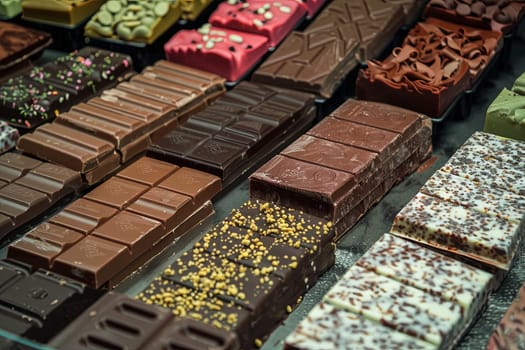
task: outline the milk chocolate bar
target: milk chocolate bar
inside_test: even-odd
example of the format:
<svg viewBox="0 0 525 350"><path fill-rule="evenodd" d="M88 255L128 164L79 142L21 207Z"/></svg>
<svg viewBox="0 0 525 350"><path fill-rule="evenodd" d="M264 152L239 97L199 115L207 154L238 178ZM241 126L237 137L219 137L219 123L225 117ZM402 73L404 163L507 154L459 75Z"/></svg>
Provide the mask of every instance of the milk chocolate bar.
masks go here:
<svg viewBox="0 0 525 350"><path fill-rule="evenodd" d="M525 330L523 324L524 310L523 305L525 298L525 288L523 285L519 290L516 297L490 337L486 348L487 350L518 349L522 346Z"/></svg>
<svg viewBox="0 0 525 350"><path fill-rule="evenodd" d="M420 15L426 4L426 0L387 0L384 2L397 5L402 7L405 15L405 25L410 26L419 19Z"/></svg>
<svg viewBox="0 0 525 350"><path fill-rule="evenodd" d="M79 173L63 167L48 163L44 163L25 156L13 153L5 153L0 158L0 218L1 238L17 228L22 226L48 210L63 199L80 189L82 185Z"/></svg>
<svg viewBox="0 0 525 350"><path fill-rule="evenodd" d="M7 121L13 126L25 129L32 129L41 124L52 120L59 114L65 111L73 105L95 95L99 91L114 85L123 77L131 72L132 66L130 58L124 55L92 48L85 48L77 52L58 58L53 62L34 68L29 72L6 81L0 85L0 111L3 119Z"/></svg>
<svg viewBox="0 0 525 350"><path fill-rule="evenodd" d="M217 100L212 105L188 118L186 122L181 123L154 142L147 153L153 157L209 172L221 177L225 188L234 181L255 163L266 157L275 149L283 145L309 125L316 113L312 95L248 82L243 82Z"/></svg>
<svg viewBox="0 0 525 350"><path fill-rule="evenodd" d="M262 35L268 38L270 47L276 47L294 28L303 18L306 13L306 9L296 0L286 0L272 3L262 0L251 0L246 2L236 1L222 2L210 17L209 21L212 25Z"/></svg>
<svg viewBox="0 0 525 350"><path fill-rule="evenodd" d="M104 3L85 26L85 36L90 37L108 38L126 41L152 43L175 23L179 18L181 13L180 2L169 2L162 0L156 0L144 2L129 2L122 0L114 0Z"/></svg>
<svg viewBox="0 0 525 350"><path fill-rule="evenodd" d="M332 117L326 118L302 137L264 165L250 177L250 190L251 196L287 205L333 221L335 226L378 186L383 184L387 178L419 149L423 150L417 155L424 158L430 145L430 129L426 118L413 112L381 104L350 100L334 112ZM406 173L396 173L395 177L406 176ZM418 163L422 161L421 157L413 161ZM360 209L358 216L363 215ZM372 205L374 201L366 204Z"/></svg>
<svg viewBox="0 0 525 350"><path fill-rule="evenodd" d="M209 209L204 203L220 190L219 178L195 170L182 168L148 158L142 158L65 208L45 223L38 226L21 239L11 244L8 253L10 258L64 274L83 281L98 289L117 275L121 270L146 254L153 252L156 245L160 242L166 243L164 238L175 230L177 235L182 234L198 222L192 223L189 228L184 223L194 217L201 218L200 211L209 213Z"/></svg>
<svg viewBox="0 0 525 350"><path fill-rule="evenodd" d="M31 0L25 0L22 2L23 14L23 18L32 21L65 25L75 25L81 23L92 15L104 2L104 0L49 0L45 1Z"/></svg>
<svg viewBox="0 0 525 350"><path fill-rule="evenodd" d="M196 30L180 30L163 46L168 60L195 68L204 70L221 76L232 83L238 81L243 77L260 61L268 49L268 39L263 36L205 24Z"/></svg>
<svg viewBox="0 0 525 350"><path fill-rule="evenodd" d="M0 272L2 276L0 288L0 317L3 329L20 336L43 343L47 342L100 297L102 293L91 289L83 284L68 279L62 276L40 270L31 274L19 266L6 261L0 261Z"/></svg>
<svg viewBox="0 0 525 350"><path fill-rule="evenodd" d="M51 44L52 40L50 35L46 33L5 22L0 22L0 72L4 73L6 69L38 53Z"/></svg>
<svg viewBox="0 0 525 350"><path fill-rule="evenodd" d="M190 350L209 349L234 350L238 349L238 342L234 334L222 331L212 327L195 322L189 319L174 319L172 315L168 310L148 305L118 293L110 292L89 308L67 328L50 342L50 345L57 349L89 349L95 344L103 348L120 347L131 350L147 348L152 349L164 349L178 346Z"/></svg>
<svg viewBox="0 0 525 350"><path fill-rule="evenodd" d="M456 0L447 1L437 0L431 0L428 4L425 11L425 16L430 16L475 27L479 27L495 31L506 33L512 32L520 22L524 14L525 6L521 1L509 1L499 0L487 2L478 0L474 1Z"/></svg>
<svg viewBox="0 0 525 350"><path fill-rule="evenodd" d="M263 202L253 201L245 204L220 223L149 285L137 298L146 302L173 309L175 315L193 318L200 322L237 333L241 342L241 348L248 349L261 346L268 333L281 322L287 312L291 312L300 297L334 261L333 231L330 224L301 212Z"/></svg>
<svg viewBox="0 0 525 350"><path fill-rule="evenodd" d="M14 17L18 15L22 12L22 0L0 0L0 15L1 17L10 18Z"/></svg>

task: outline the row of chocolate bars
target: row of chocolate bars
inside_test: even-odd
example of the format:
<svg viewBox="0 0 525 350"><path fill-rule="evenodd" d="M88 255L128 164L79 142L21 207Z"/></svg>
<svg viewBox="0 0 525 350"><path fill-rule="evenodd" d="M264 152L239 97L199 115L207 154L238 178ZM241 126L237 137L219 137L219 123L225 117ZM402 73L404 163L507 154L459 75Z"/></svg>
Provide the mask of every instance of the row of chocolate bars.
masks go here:
<svg viewBox="0 0 525 350"><path fill-rule="evenodd" d="M430 155L430 121L419 114L391 106L350 100L309 131L315 115L315 95L251 82L242 82L224 95L223 78L162 60L131 78L131 60L126 56L88 48L14 79L0 89L0 97L18 110L9 119L29 128L56 119L19 139L18 149L41 160L11 152L0 157L2 233L24 229L27 223L59 204L65 204L78 193L83 195L9 246L9 261L2 264L1 310L8 331L42 342L50 342L55 325L67 325L99 295L81 283L97 288L112 287L184 233L190 232L214 212L210 201L221 189L229 186L295 138L302 136L250 176L251 200L203 237L136 298L171 309L175 315L195 320L173 320L169 313L116 294L107 294L50 344L63 349L101 348L172 346L200 349L213 346L248 349L261 346L267 336L297 304L305 292L334 261L334 242L392 187ZM324 339L300 328L289 338L287 347L318 350L321 341L335 348L340 338L351 347L376 341L376 347L385 349L385 341L400 340L401 348L422 347L446 348L452 346L485 303L486 296L510 267L523 231L523 145L478 132L417 196L398 216L392 232L465 257L489 269L490 274L418 247L415 251L427 257L426 264L444 262L420 276L414 271L396 282L401 274L393 268L409 269L403 255L393 255L401 261L358 264L367 271L376 271L370 285L360 285L353 275L327 296L322 306L303 325L323 334ZM422 285L458 272L472 271L447 291ZM337 333L334 326L347 324L365 335L372 330L386 337L346 338L350 332ZM410 242L387 237L382 244L410 247ZM117 174L89 192L84 190L120 170ZM385 319L380 311L390 307L395 318ZM443 304L453 310L443 315L434 309ZM518 101L521 84L519 79L511 96ZM394 269L392 274L375 269L374 264ZM150 158L139 158L148 146ZM334 0L324 11L341 5ZM500 111L510 107L501 102ZM113 88L92 96L108 86ZM73 282L54 273L82 282Z"/></svg>

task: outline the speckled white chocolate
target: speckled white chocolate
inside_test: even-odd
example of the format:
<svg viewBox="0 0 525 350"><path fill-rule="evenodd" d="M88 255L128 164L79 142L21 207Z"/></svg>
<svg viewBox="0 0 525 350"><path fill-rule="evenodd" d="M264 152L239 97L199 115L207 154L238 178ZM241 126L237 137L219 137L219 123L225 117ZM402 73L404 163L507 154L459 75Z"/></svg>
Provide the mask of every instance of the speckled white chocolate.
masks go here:
<svg viewBox="0 0 525 350"><path fill-rule="evenodd" d="M493 187L442 171L437 171L425 184L420 191L427 194L474 209L480 212L502 218L518 224L523 221L525 214L525 197L496 187Z"/></svg>
<svg viewBox="0 0 525 350"><path fill-rule="evenodd" d="M356 263L358 265L422 290L450 301L456 302L463 308L465 317L469 319L473 314L477 313L488 297L490 283L492 279L492 274L473 267L404 239L385 233Z"/></svg>
<svg viewBox="0 0 525 350"><path fill-rule="evenodd" d="M312 309L308 315L286 339L286 346L294 349L309 350L342 350L346 349L359 350L383 350L387 349L396 350L424 350L439 349L436 345L419 340L369 320L363 317L335 307L327 303L321 302Z"/></svg>
<svg viewBox="0 0 525 350"><path fill-rule="evenodd" d="M480 213L474 210L421 193L418 193L400 212L396 217L390 231L397 235L415 239L439 248L461 254L496 267L508 270L515 252L517 244L521 238L522 231L519 225L500 218Z"/></svg>
<svg viewBox="0 0 525 350"><path fill-rule="evenodd" d="M474 151L479 146L477 149L481 151L483 155L489 155L505 162L525 168L525 142L505 138L489 133L477 131L460 147Z"/></svg>
<svg viewBox="0 0 525 350"><path fill-rule="evenodd" d="M15 147L19 137L19 133L17 129L12 127L5 121L0 121L0 154L1 154Z"/></svg>
<svg viewBox="0 0 525 350"><path fill-rule="evenodd" d="M447 347L458 334L464 325L461 315L461 309L459 305L432 295L413 287L407 286L397 281L358 266L354 265L328 293L325 297L324 301L352 312L361 314L367 318L384 324L406 334L410 334L439 346Z"/></svg>
<svg viewBox="0 0 525 350"><path fill-rule="evenodd" d="M494 186L520 194L525 196L525 177L523 171L511 164L502 161L496 158L478 153L472 149L460 148L442 168L442 170L450 173L470 179L477 182L484 183L489 186Z"/></svg>

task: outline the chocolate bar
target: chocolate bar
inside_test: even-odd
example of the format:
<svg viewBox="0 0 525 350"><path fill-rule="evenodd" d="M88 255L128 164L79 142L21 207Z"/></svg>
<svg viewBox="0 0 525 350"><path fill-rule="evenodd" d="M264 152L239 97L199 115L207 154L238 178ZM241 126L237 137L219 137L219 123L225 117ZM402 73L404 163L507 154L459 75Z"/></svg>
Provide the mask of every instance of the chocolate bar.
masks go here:
<svg viewBox="0 0 525 350"><path fill-rule="evenodd" d="M4 153L9 150L15 147L19 137L19 133L18 130L10 126L4 121L0 121L0 154Z"/></svg>
<svg viewBox="0 0 525 350"><path fill-rule="evenodd" d="M287 313L292 311L298 300L317 279L320 274L330 267L334 260L333 231L330 224L301 212L263 202L253 201L244 204L195 244L191 250L185 253L152 282L137 298L148 303L172 309L175 315L193 318L200 322L237 333L243 349L259 347L272 329L280 323Z"/></svg>
<svg viewBox="0 0 525 350"><path fill-rule="evenodd" d="M405 349L451 349L485 305L493 282L493 275L403 239L385 233L346 273L326 295L323 299L287 338L285 349L306 349L333 348L339 344L358 349L380 349L384 348Z"/></svg>
<svg viewBox="0 0 525 350"><path fill-rule="evenodd" d="M0 156L0 218L1 238L17 228L22 226L48 210L66 197L79 190L82 185L79 173L63 167L48 163L44 163L25 156L13 153L6 153Z"/></svg>
<svg viewBox="0 0 525 350"><path fill-rule="evenodd" d="M205 24L196 30L180 30L163 46L168 60L195 68L204 70L221 76L232 83L238 81L243 77L260 61L268 49L268 39L264 36L213 26L209 24Z"/></svg>
<svg viewBox="0 0 525 350"><path fill-rule="evenodd" d="M395 178L388 186L393 186L398 177L403 177L407 174L394 172L419 149L418 159L412 159L416 164L422 161L430 145L430 129L426 118L413 112L381 104L349 100L334 112L332 116L325 119L250 176L250 193L252 197L273 201L302 210L314 215L333 221L336 227L350 212L354 212L356 216L360 216L378 199L374 197L360 209L354 210L372 191L383 184L392 174ZM350 220L340 226L337 234L344 232L354 220ZM383 193L391 187L378 189L379 193Z"/></svg>
<svg viewBox="0 0 525 350"><path fill-rule="evenodd" d="M182 348L190 350L216 349L221 350L238 350L238 340L233 333L226 332L189 319L179 318L174 319L172 313L165 309L148 305L118 293L110 292L87 310L68 327L50 342L50 345L57 349L87 349L95 345L104 348L115 348L119 347L131 350L136 350L145 348L152 349Z"/></svg>
<svg viewBox="0 0 525 350"><path fill-rule="evenodd" d="M485 122L483 130L486 132L518 140L525 141L525 128L521 112L525 104L525 91L523 82L525 74L522 74L516 81L511 91L505 87L490 105L487 110Z"/></svg>
<svg viewBox="0 0 525 350"><path fill-rule="evenodd" d="M425 16L430 16L475 27L479 27L498 32L509 33L513 31L522 19L525 9L525 5L520 1L509 1L499 0L487 2L478 0L474 1L456 0L447 1L437 0L431 0L428 4L425 10Z"/></svg>
<svg viewBox="0 0 525 350"><path fill-rule="evenodd" d="M523 303L525 299L525 288L523 285L519 290L518 294L493 332L490 336L486 349L489 350L512 349L519 349L523 343L523 335L525 331L522 320L524 315Z"/></svg>
<svg viewBox="0 0 525 350"><path fill-rule="evenodd" d="M14 17L18 15L22 12L22 0L0 0L0 15L1 17L10 18Z"/></svg>
<svg viewBox="0 0 525 350"><path fill-rule="evenodd" d="M75 25L81 23L92 15L104 2L104 0L48 0L44 2L36 0L25 0L22 2L23 14L23 19L32 21L65 25Z"/></svg>
<svg viewBox="0 0 525 350"><path fill-rule="evenodd" d="M77 52L58 58L53 62L34 68L27 73L10 79L0 85L0 111L3 119L16 127L26 129L32 129L41 124L50 121L73 105L95 95L99 91L112 86L132 71L132 64L129 56L92 48L85 48Z"/></svg>
<svg viewBox="0 0 525 350"><path fill-rule="evenodd" d="M22 27L20 26L5 22L0 22L0 72L6 73L6 69L11 67L37 54L51 44L52 40L49 34L39 31Z"/></svg>
<svg viewBox="0 0 525 350"><path fill-rule="evenodd" d="M520 160L525 156L525 151L523 148L523 143L519 141L504 138L490 133L477 131L470 136L461 147L461 149L470 152L479 152L480 155L488 156L513 165L519 169L523 169L523 166Z"/></svg>
<svg viewBox="0 0 525 350"><path fill-rule="evenodd" d="M192 21L196 20L202 12L204 10L211 4L212 0L186 0L181 2L181 15L182 19Z"/></svg>
<svg viewBox="0 0 525 350"><path fill-rule="evenodd" d="M156 140L148 150L148 155L177 164L191 167L214 174L222 178L224 187L232 183L256 163L260 161L304 130L311 122L316 114L312 95L248 82L243 82L217 100L212 105L188 118L186 122L181 123Z"/></svg>
<svg viewBox="0 0 525 350"><path fill-rule="evenodd" d="M108 38L126 41L152 43L175 23L179 18L181 13L180 2L168 2L161 0L157 0L145 2L136 2L130 3L120 0L115 0L104 3L85 26L85 34L87 37L100 38ZM114 24L116 20L119 24Z"/></svg>
<svg viewBox="0 0 525 350"><path fill-rule="evenodd" d="M46 343L100 297L102 293L91 289L81 283L75 282L62 276L40 270L31 274L21 266L5 261L0 261L0 272L2 276L0 288L0 318L2 322L2 328L7 331L41 343Z"/></svg>
<svg viewBox="0 0 525 350"><path fill-rule="evenodd" d="M413 23L419 20L420 15L426 4L426 0L385 0L385 2L397 5L402 7L405 15L405 26L411 27Z"/></svg>
<svg viewBox="0 0 525 350"><path fill-rule="evenodd" d="M186 169L148 158L142 158L65 208L55 216L31 231L19 240L10 245L8 255L11 259L21 261L78 279L97 289L109 282L116 283L115 277L128 265L133 265L137 259L143 261L168 243L165 237L174 238L181 235L194 226L210 213L210 207L205 203L220 190L219 178L190 169Z"/></svg>
<svg viewBox="0 0 525 350"><path fill-rule="evenodd" d="M359 45L359 32L352 20L348 2L336 0L330 4L316 20L303 32L292 32L281 45L253 74L252 81L280 86L293 89L314 93L320 97L327 98L331 97L341 82L350 71L357 66L356 55ZM351 11L358 11L358 16L366 16L359 6L354 6Z"/></svg>
<svg viewBox="0 0 525 350"><path fill-rule="evenodd" d="M298 0L286 0L272 3L262 0L252 0L245 2L234 0L235 1L222 2L209 18L209 23L217 27L221 27L233 29L250 33L262 35L268 38L270 47L276 47L294 28L303 18L306 14L306 10Z"/></svg>

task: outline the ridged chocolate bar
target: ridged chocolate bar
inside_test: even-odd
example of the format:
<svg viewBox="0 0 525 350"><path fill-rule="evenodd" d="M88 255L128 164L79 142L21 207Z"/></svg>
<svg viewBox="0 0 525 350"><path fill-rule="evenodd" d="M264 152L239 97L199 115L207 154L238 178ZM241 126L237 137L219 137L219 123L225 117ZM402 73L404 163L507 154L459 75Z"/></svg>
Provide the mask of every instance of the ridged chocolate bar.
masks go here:
<svg viewBox="0 0 525 350"><path fill-rule="evenodd" d="M134 265L137 260L144 261L152 252L159 253L155 246L167 244L165 237L171 234L175 230L177 236L184 233L203 219L202 213L210 214L209 205L205 205L220 189L220 180L211 175L187 168L182 168L149 158L142 158L65 208L46 222L36 227L19 240L11 244L8 251L9 258L60 273L82 281L98 289L109 282L116 283L116 278L128 265ZM192 222L189 228L185 221Z"/></svg>
<svg viewBox="0 0 525 350"><path fill-rule="evenodd" d="M284 145L308 127L315 116L314 97L309 94L248 82L242 82L202 111L195 114L169 131L152 144L148 151L148 155L159 159L209 172L221 177L225 188L260 161L266 158L275 150Z"/></svg>
<svg viewBox="0 0 525 350"><path fill-rule="evenodd" d="M241 342L241 349L253 349L259 347L268 335L293 309L302 295L315 283L319 275L334 263L333 231L331 224L301 212L263 202L253 201L244 204L209 232L151 283L137 298L146 302L172 309L175 315L189 317L218 328L236 332Z"/></svg>

